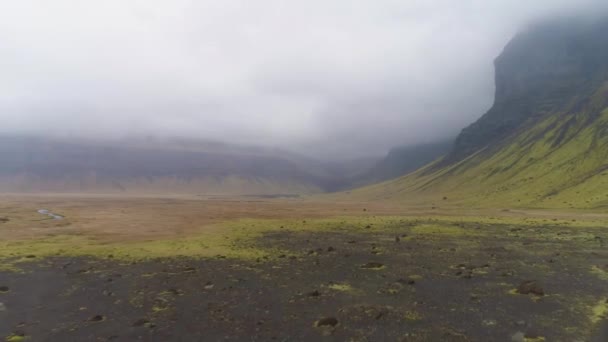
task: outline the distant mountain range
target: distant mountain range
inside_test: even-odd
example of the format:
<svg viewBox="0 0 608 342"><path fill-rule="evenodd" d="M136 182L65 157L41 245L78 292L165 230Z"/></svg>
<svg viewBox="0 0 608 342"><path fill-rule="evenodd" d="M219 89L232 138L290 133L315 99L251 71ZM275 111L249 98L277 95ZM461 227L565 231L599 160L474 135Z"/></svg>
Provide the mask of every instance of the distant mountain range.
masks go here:
<svg viewBox="0 0 608 342"><path fill-rule="evenodd" d="M233 146L227 144L175 139L148 139L108 142L32 137L6 137L0 137L0 191L9 192L120 192L233 194L305 194L321 192L339 187L341 170L335 166L330 166L287 152L257 148Z"/></svg>
<svg viewBox="0 0 608 342"><path fill-rule="evenodd" d="M472 206L504 206L578 208L608 207L608 17L600 18L565 18L543 22L517 35L505 48L495 62L496 74L496 92L494 106L477 121L463 130L445 157L405 177L354 191L356 197L427 201L436 205L465 204Z"/></svg>

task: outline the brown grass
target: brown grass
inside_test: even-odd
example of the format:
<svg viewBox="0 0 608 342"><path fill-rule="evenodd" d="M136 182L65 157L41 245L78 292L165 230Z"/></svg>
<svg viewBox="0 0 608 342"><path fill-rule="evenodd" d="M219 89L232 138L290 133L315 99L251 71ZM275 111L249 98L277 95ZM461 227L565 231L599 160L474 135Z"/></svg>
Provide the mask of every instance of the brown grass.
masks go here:
<svg viewBox="0 0 608 342"><path fill-rule="evenodd" d="M389 202L336 202L317 197L294 199L263 199L252 197L220 197L208 198L181 195L147 196L45 194L27 195L4 194L0 196L0 218L9 218L8 222L0 223L0 241L6 240L50 237L63 234L76 235L85 235L101 242L130 241L146 241L164 238L182 237L194 233L217 228L214 224L239 219L309 219L348 216L366 217L377 216L438 216L528 217L567 220L574 219L606 219L608 215L585 212L574 212L507 210L440 208L405 206ZM64 216L65 220L52 220L37 213L37 209L47 209Z"/></svg>

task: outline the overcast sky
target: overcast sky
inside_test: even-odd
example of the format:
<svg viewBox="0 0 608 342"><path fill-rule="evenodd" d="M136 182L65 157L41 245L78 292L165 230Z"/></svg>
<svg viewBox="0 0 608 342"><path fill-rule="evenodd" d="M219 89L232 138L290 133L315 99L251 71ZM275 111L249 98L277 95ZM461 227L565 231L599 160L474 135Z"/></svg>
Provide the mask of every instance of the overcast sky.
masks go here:
<svg viewBox="0 0 608 342"><path fill-rule="evenodd" d="M424 142L455 134L477 118L491 105L493 94L493 61L513 34L532 20L557 13L602 5L606 0L272 0L103 0L10 0L0 2L0 132L120 138L131 135L181 136L249 144L271 145L322 155L358 156L385 152L391 146Z"/></svg>

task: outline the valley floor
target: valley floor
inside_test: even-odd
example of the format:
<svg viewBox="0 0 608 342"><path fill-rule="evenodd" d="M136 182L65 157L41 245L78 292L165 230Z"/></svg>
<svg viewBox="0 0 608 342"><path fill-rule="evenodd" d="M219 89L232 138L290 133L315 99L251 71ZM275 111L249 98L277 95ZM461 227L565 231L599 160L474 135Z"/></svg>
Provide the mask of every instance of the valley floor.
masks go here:
<svg viewBox="0 0 608 342"><path fill-rule="evenodd" d="M166 198L52 195L5 195L0 200L0 337L10 341L214 341L223 340L272 341L604 341L608 340L608 243L608 215L588 212L571 212L410 207L388 203L329 202L316 199L208 198L175 196ZM59 220L36 212L44 208L65 218Z"/></svg>

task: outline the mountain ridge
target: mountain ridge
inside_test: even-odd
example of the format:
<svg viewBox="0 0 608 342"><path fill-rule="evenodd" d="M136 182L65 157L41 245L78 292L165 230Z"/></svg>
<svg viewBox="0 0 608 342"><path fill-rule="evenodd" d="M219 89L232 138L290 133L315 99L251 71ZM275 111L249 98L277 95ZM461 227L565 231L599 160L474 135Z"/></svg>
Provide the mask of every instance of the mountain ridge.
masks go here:
<svg viewBox="0 0 608 342"><path fill-rule="evenodd" d="M405 177L353 191L353 195L361 197L406 200L411 197L437 205L506 206L570 208L608 207L608 198L604 193L608 188L608 120L608 35L608 16L591 22L581 19L578 25L558 20L533 27L513 38L496 61L496 97L492 108L477 121L464 129L457 138L450 152L443 158Z"/></svg>

